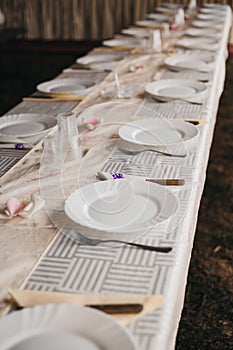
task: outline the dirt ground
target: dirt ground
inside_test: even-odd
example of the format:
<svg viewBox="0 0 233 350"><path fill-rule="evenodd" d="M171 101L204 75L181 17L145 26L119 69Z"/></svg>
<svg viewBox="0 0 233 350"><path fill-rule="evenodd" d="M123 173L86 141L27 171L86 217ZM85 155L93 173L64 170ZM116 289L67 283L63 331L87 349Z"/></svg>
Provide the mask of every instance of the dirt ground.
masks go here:
<svg viewBox="0 0 233 350"><path fill-rule="evenodd" d="M222 96L208 167L206 183L199 212L199 218L189 273L185 304L177 338L176 350L197 350L201 349L216 350L233 349L233 233L233 169L232 165L233 153L233 130L232 126L233 106L233 54L227 60L227 75L224 92Z"/></svg>
<svg viewBox="0 0 233 350"><path fill-rule="evenodd" d="M200 208L197 230L188 279L185 302L177 338L176 350L216 350L233 349L233 328L232 324L233 316L232 310L233 292L233 235L232 229L233 217L232 212L233 196L232 186L233 182L232 155L233 138L232 125L233 103L233 56L230 56L227 63L227 76L225 90L222 96L208 169L206 184ZM59 73L61 69L73 63L77 54L64 55L42 54L17 54L11 53L5 54L0 52L0 116L19 102L21 98L33 92L37 83L47 80Z"/></svg>

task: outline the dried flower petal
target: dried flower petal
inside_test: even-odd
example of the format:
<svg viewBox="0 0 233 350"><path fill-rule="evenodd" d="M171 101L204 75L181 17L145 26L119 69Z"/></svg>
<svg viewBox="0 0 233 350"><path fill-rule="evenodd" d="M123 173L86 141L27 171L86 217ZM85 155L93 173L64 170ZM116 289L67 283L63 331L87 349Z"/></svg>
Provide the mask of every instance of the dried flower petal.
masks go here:
<svg viewBox="0 0 233 350"><path fill-rule="evenodd" d="M13 197L13 198L8 199L6 205L6 212L9 216L13 216L18 213L18 212L24 208L27 203L24 202L26 201L21 201L18 199Z"/></svg>

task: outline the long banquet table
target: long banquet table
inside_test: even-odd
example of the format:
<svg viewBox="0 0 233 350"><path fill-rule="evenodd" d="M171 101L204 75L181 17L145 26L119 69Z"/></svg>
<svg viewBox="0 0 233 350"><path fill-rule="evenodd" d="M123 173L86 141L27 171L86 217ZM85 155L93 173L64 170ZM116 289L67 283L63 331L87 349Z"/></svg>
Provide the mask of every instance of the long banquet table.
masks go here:
<svg viewBox="0 0 233 350"><path fill-rule="evenodd" d="M184 53L189 51L175 45L179 35L185 28L178 30L167 42L166 50L162 52L140 54L134 51L118 63L113 72L96 72L100 82L92 92L81 102L35 102L23 101L7 114L33 112L46 114L56 114L72 110L77 116L78 125L81 125L83 116L102 117L102 126L87 133L82 145L85 154L81 160L67 165L61 181L59 176L43 177L41 170L43 166L42 143L38 142L30 152L23 151L1 150L1 207L3 208L8 198L29 196L33 193L39 193L45 200L45 208L39 211L29 219L17 217L10 220L2 220L0 231L0 267L1 309L3 316L8 310L4 301L8 288L18 288L56 292L107 294L163 294L166 300L161 307L131 323L128 327L134 336L142 350L173 349L183 305L189 265L195 233L199 206L205 181L205 176L220 98L224 85L228 38L231 25L231 8L225 5L226 12L218 51L214 52L214 69L208 73L207 92L203 97L200 105L181 101L159 102L144 93L144 85L152 80L176 78L199 79L202 73L194 71L187 72L172 72L164 67L163 61L166 56L176 52ZM77 187L96 181L96 174L98 170L162 178L185 178L185 185L171 188L179 200L179 208L176 215L157 225L136 241L141 243L164 246L170 245L173 249L170 254L162 254L135 249L126 246L98 247L81 246L66 235L62 225L65 219L63 208L64 198ZM184 158L165 157L154 153L146 153L135 156L123 154L121 150L122 141L116 136L119 126L142 115L146 111L157 118L192 120L199 122L199 139L187 148L188 155ZM121 83L139 86L140 94L129 99L105 99L99 93L114 82L114 73L118 73ZM78 78L80 71L73 73L68 70L57 78L73 77ZM141 67L133 72L129 71L130 66ZM177 146L177 153L184 149ZM78 177L78 182L70 180ZM204 52L196 50L199 55Z"/></svg>

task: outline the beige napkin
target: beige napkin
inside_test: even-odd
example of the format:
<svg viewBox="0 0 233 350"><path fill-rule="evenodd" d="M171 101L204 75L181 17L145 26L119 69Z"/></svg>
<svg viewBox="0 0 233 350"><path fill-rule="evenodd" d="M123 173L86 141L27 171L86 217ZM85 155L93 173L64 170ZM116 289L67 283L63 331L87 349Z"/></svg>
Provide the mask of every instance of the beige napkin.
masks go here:
<svg viewBox="0 0 233 350"><path fill-rule="evenodd" d="M164 295L110 295L88 294L84 294L52 292L37 291L27 290L22 289L20 290L10 290L8 291L11 297L16 304L21 307L29 307L34 306L40 304L59 303L72 304L80 306L88 305L119 304L127 304L138 303L143 305L142 311L138 313L117 314L111 315L115 318L121 323L125 325L131 322L145 314L159 307L164 301Z"/></svg>
<svg viewBox="0 0 233 350"><path fill-rule="evenodd" d="M25 97L21 100L25 101L29 101L46 102L51 102L49 101L56 102L67 102L65 101L78 102L83 101L85 97L74 96L70 95L71 96L67 95L56 96L50 95L52 96L44 97L32 97L34 96L29 97Z"/></svg>

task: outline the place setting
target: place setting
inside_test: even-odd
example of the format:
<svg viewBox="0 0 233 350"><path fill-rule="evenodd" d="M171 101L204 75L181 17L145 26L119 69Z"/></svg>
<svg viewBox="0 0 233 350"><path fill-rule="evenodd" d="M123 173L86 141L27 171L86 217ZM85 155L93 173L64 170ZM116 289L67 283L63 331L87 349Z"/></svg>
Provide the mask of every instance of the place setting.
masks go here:
<svg viewBox="0 0 233 350"><path fill-rule="evenodd" d="M151 31L147 29L138 27L129 27L131 28L126 28L121 30L121 33L130 36L140 38L150 37L151 33Z"/></svg>
<svg viewBox="0 0 233 350"><path fill-rule="evenodd" d="M185 35L187 36L194 37L209 37L217 39L221 39L222 36L221 33L218 32L220 31L214 28L215 27L207 28L190 27L185 31Z"/></svg>
<svg viewBox="0 0 233 350"><path fill-rule="evenodd" d="M16 349L19 350L42 349L55 348L59 350L63 350L64 348L86 350L118 349L120 347L126 350L139 350L139 344L128 325L140 318L155 311L163 306L165 298L162 294L153 294L151 295L121 294L75 293L52 291L33 290L23 288L19 289L9 289L6 301L11 308L11 312L0 320L0 336L1 346L6 350Z"/></svg>
<svg viewBox="0 0 233 350"><path fill-rule="evenodd" d="M200 13L209 14L217 14L215 15L224 14L225 16L227 9L226 7L219 4L213 4L215 3L209 4L211 3L207 4L208 3L204 4L203 5L199 10Z"/></svg>
<svg viewBox="0 0 233 350"><path fill-rule="evenodd" d="M187 49L197 50L216 51L219 49L219 40L216 40L216 38L208 37L195 37L185 36L183 37L177 41L177 46Z"/></svg>
<svg viewBox="0 0 233 350"><path fill-rule="evenodd" d="M164 103L168 102L177 101L200 105L203 104L203 100L205 96L207 89L207 85L202 82L191 79L162 79L155 81L151 82L145 85L145 92L158 101Z"/></svg>
<svg viewBox="0 0 233 350"><path fill-rule="evenodd" d="M160 164L166 163L176 167L186 163L190 153L194 151L197 145L199 136L199 123L192 122L192 120L173 119L169 119L165 118L149 118L132 121L120 127L119 131L119 135L124 142L119 147L119 154L124 154L128 156L126 166L128 165L130 171L131 167L131 163L136 162L145 162L153 157L153 161ZM162 174L163 179L158 179L142 173L142 175L139 170L135 170L136 174L144 177L149 181L169 186L180 186L184 185L184 179L174 177L170 179L165 177L167 176Z"/></svg>
<svg viewBox="0 0 233 350"><path fill-rule="evenodd" d="M146 18L160 23L165 23L165 22L169 23L173 21L173 16L167 14L157 13L150 13L146 15Z"/></svg>
<svg viewBox="0 0 233 350"><path fill-rule="evenodd" d="M223 23L222 22L208 21L197 19L195 19L191 24L192 27L203 28L208 28L212 25L216 30L220 30L221 31L223 27Z"/></svg>
<svg viewBox="0 0 233 350"><path fill-rule="evenodd" d="M90 54L81 57L76 60L76 63L79 68L99 71L108 70L113 70L119 62L129 55L129 51L121 52L112 52L114 51L106 52L99 52L97 51Z"/></svg>
<svg viewBox="0 0 233 350"><path fill-rule="evenodd" d="M31 95L23 98L23 101L48 102L81 102L96 86L100 78L95 75L95 74L91 77L86 75L80 74L79 78L69 77L63 78L59 79L59 78L47 81L40 83L36 86L36 91Z"/></svg>
<svg viewBox="0 0 233 350"><path fill-rule="evenodd" d="M64 96L65 97L69 98L74 98L82 100L85 96L90 93L95 86L95 81L91 82L89 80L85 81L85 79L77 79L73 78L71 79L68 78L64 79L56 79L41 83L36 86L37 91L55 98Z"/></svg>
<svg viewBox="0 0 233 350"><path fill-rule="evenodd" d="M108 349L117 350L120 348L127 350L139 350L139 347L130 331L121 324L112 316L93 308L62 303L51 303L44 305L38 305L31 307L24 308L21 310L12 312L0 320L0 340L2 349L7 350L15 349L20 350L31 350L32 348L36 350L45 349L52 349L63 350L67 348L71 350L95 350Z"/></svg>
<svg viewBox="0 0 233 350"><path fill-rule="evenodd" d="M156 182L144 181L144 177L138 178L124 176L104 178L102 172L95 173L99 180L81 187L71 193L65 201L64 211L71 221L88 229L88 238L100 238L105 240L99 243L127 244L133 242L138 238L143 236L154 226L168 219L175 214L178 208L178 202L175 196L166 187L156 184ZM85 237L87 230L83 231L79 226L74 226L74 230L78 232L84 232ZM82 235L76 234L72 235L82 242ZM95 243L87 240L86 244L95 245ZM142 250L148 247L141 245ZM147 250L153 250L152 246Z"/></svg>
<svg viewBox="0 0 233 350"><path fill-rule="evenodd" d="M29 149L33 147L40 139L54 127L56 126L57 122L56 117L48 114L30 113L18 113L20 114L5 115L0 118L0 144L1 148L25 149Z"/></svg>
<svg viewBox="0 0 233 350"><path fill-rule="evenodd" d="M225 15L221 16L218 12L218 14L209 14L199 13L196 18L198 20L210 22L219 24L223 24L225 19Z"/></svg>
<svg viewBox="0 0 233 350"><path fill-rule="evenodd" d="M179 3L175 3L165 2L163 4L162 2L162 7L166 9L173 10L171 11L175 11L179 10L179 9L184 7L183 4Z"/></svg>
<svg viewBox="0 0 233 350"><path fill-rule="evenodd" d="M140 119L136 121L132 121L120 127L119 131L119 135L122 139L126 141L142 147L146 152L147 149L152 150L158 151L158 152L170 147L174 147L181 144L185 146L191 141L197 140L199 133L199 129L194 125L188 122L182 120L172 119L171 120L163 118L164 119L152 118L154 119L147 118L145 119ZM177 154L171 151L170 157L178 157L185 158L186 154Z"/></svg>
<svg viewBox="0 0 233 350"><path fill-rule="evenodd" d="M164 63L166 69L161 77L164 79L174 78L175 79L193 79L197 81L204 82L208 82L211 78L212 73L214 66L214 58L210 55L206 56L189 53L183 53L185 54L179 53L181 54L174 54L165 58Z"/></svg>
<svg viewBox="0 0 233 350"><path fill-rule="evenodd" d="M96 174L95 182L88 183L80 183L78 174L84 176L90 160L95 149L88 152L81 162L77 161L77 170L71 167L69 172L67 167L65 171L61 170L57 177L57 183L55 177L51 177L54 187L47 191L48 183L46 174L51 172L53 168L45 147L41 163L41 193L44 198L47 212L52 222L64 232L65 228L70 228L65 230L69 237L87 245L101 245L110 243L110 245L132 245L139 248L164 253L169 252L171 248L150 246L135 241L144 235L152 228L173 216L179 207L177 198L168 188L164 181L164 185L155 181L144 181L144 177L135 178L121 177L116 182L114 178L100 178L100 173ZM189 141L188 131L174 132L175 126L165 122L157 121L157 133L155 127L149 128L149 122L154 125L150 119L147 124L148 130L140 137L142 149L146 143L144 139L154 132L154 138L160 134L164 133L158 145L158 153L168 156L160 147L167 147L169 137L174 145ZM124 135L124 127L119 127L123 123L118 123L118 134L121 139L138 143ZM105 127L104 123L97 127L95 131L101 135ZM67 157L67 150L63 149L64 158L62 162L64 167ZM185 152L180 155L173 153L169 157L186 157ZM74 170L78 175L70 182ZM86 112L89 117L91 116L91 108ZM156 144L147 144L152 147L156 148ZM167 185L176 185L176 182L168 183ZM60 214L56 216L55 206ZM133 105L135 112L139 106ZM127 113L133 115L133 109ZM85 115L78 116L83 120ZM130 127L127 123L126 132ZM71 139L75 142L74 134ZM61 222L66 223L64 228ZM181 138L181 133L186 135ZM96 117L92 112L92 118ZM185 128L191 128L191 124ZM96 238L102 240L97 242Z"/></svg>
<svg viewBox="0 0 233 350"><path fill-rule="evenodd" d="M190 70L202 72L208 72L213 69L213 58L211 55L207 56L208 55L204 56L195 54L189 54L183 53L185 54L175 54L165 58L164 61L165 66L170 69L175 71L179 71Z"/></svg>
<svg viewBox="0 0 233 350"><path fill-rule="evenodd" d="M150 230L160 224L174 216L180 206L178 200L168 186L182 186L186 182L182 179L151 178L147 173L135 177L121 172L110 172L98 171L96 174L97 178L94 182L80 187L72 192L65 200L65 215L72 221L66 224L70 227L66 231L70 237L82 244L94 246L99 245L116 246L120 244L132 245L142 249L158 251L157 247L138 244L137 239L145 237ZM143 152L146 158L150 152L154 152L163 157L174 159L174 165L177 158L186 158L190 144L197 142L199 132L199 128L190 123L179 120L154 119L147 118L129 122L119 127L118 135L124 142L118 150L122 157L134 156ZM81 165L80 172L86 167L85 162ZM177 147L183 151L178 154ZM165 247L161 247L161 252L165 251Z"/></svg>
<svg viewBox="0 0 233 350"><path fill-rule="evenodd" d="M151 229L161 225L175 215L179 208L179 202L176 196L168 187L137 178L126 177L117 179L100 179L77 189L66 198L64 209L66 216L69 220L61 231L63 236L77 243L81 249L86 246L86 249L98 246L102 250L108 251L112 249L117 250L127 249L135 250L135 254L145 251L155 254L164 255L171 254L173 249L172 245L166 244L159 244L154 240L150 240L150 244L146 238ZM100 172L95 175L100 176Z"/></svg>
<svg viewBox="0 0 233 350"><path fill-rule="evenodd" d="M129 38L127 38L122 35L119 35L111 39L103 40L102 45L112 49L128 49L132 50L137 49L140 43L137 38L127 37Z"/></svg>
<svg viewBox="0 0 233 350"><path fill-rule="evenodd" d="M161 22L151 19L146 19L142 20L139 20L135 22L135 25L139 27L142 27L152 29L156 29L160 28L161 24Z"/></svg>

